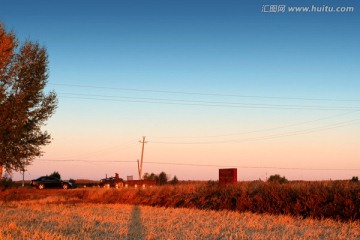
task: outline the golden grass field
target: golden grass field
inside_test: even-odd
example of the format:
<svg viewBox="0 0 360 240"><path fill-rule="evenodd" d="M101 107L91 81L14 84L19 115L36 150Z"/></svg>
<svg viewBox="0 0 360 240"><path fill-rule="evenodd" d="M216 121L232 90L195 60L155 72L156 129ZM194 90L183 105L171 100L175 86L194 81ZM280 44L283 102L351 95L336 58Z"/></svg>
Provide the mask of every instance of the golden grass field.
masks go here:
<svg viewBox="0 0 360 240"><path fill-rule="evenodd" d="M152 186L133 188L135 187L125 187L117 189L105 189L94 186L85 188L80 187L66 191L59 189L46 189L40 190L27 187L13 187L0 191L0 200L5 202L29 200L38 200L50 197L57 197L57 204L82 203L143 205L149 206L183 208L187 208L203 210L228 210L240 212L266 213L276 215L288 215L297 217L319 219L329 219L345 221L360 221L360 182L340 181L298 182L291 182L284 184L255 181L251 182L240 182L235 185L223 187L214 182L183 182L176 185Z"/></svg>
<svg viewBox="0 0 360 240"><path fill-rule="evenodd" d="M121 204L105 204L83 203L59 204L58 196L49 196L42 199L23 201L0 202L0 239L360 239L360 226L359 221L341 222L329 219L321 220L295 218L288 216L278 216L265 214L243 213L228 211L218 211L176 208L155 207Z"/></svg>
<svg viewBox="0 0 360 240"><path fill-rule="evenodd" d="M246 182L223 188L211 183L183 183L174 186L170 185L149 187L110 189L91 187L65 190L61 189L39 189L16 187L0 190L0 239L141 239L333 239L360 239L360 222L359 218L360 194L360 187L359 183L337 182L312 182L281 184L273 184L258 182Z"/></svg>

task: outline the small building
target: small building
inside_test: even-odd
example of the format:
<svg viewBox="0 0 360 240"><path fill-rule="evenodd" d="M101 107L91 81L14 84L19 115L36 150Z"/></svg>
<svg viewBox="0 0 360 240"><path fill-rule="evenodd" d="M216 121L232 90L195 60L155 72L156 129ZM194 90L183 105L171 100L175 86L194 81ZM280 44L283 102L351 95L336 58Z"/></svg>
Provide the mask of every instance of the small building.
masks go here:
<svg viewBox="0 0 360 240"><path fill-rule="evenodd" d="M219 184L220 186L224 186L234 184L238 183L237 182L237 168L230 168L228 169L219 169Z"/></svg>

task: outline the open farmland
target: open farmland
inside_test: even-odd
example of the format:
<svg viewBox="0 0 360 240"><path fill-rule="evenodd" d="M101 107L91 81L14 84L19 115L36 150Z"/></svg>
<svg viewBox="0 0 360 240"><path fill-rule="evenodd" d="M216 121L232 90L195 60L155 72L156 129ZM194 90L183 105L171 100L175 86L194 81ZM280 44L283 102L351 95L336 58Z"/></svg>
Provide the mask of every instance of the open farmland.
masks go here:
<svg viewBox="0 0 360 240"><path fill-rule="evenodd" d="M219 211L175 208L165 208L120 204L94 204L90 203L68 204L53 204L58 200L53 197L29 201L3 202L0 208L0 239L360 239L360 227L359 222L339 222L332 220L323 220L303 219L286 216L273 216L266 214L241 213L228 211Z"/></svg>

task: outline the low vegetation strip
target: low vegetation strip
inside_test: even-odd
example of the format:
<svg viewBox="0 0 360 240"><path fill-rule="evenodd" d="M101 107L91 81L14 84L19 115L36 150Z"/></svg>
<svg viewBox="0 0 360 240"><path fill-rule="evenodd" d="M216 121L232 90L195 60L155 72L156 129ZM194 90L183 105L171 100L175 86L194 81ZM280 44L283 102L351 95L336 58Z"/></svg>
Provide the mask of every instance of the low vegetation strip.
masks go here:
<svg viewBox="0 0 360 240"><path fill-rule="evenodd" d="M330 220L301 219L288 216L276 216L265 214L242 213L230 211L220 211L174 208L164 208L123 204L99 204L87 203L65 204L47 204L52 196L43 199L13 202L0 205L0 239L116 239L360 239L360 227L359 222L341 222Z"/></svg>
<svg viewBox="0 0 360 240"><path fill-rule="evenodd" d="M0 199L7 201L43 199L45 198L51 201L61 203L121 203L137 205L144 205L164 207L185 208L192 208L210 210L228 210L240 212L245 212L279 214L295 216L305 218L313 218L317 219L328 218L345 221L360 220L360 184L346 181L311 182L292 182L283 184L255 181L257 182L241 182L236 185L223 188L212 182L207 183L187 184L183 183L174 186L170 185L147 188L136 188L106 189L92 188L68 190L48 190L26 189L11 189L0 193Z"/></svg>

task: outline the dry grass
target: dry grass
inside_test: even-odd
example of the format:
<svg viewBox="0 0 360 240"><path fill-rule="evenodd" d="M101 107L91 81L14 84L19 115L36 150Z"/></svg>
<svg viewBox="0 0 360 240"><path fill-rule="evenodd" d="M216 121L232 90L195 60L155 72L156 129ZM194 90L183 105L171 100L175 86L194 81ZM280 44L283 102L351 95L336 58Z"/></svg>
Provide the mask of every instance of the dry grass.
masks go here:
<svg viewBox="0 0 360 240"><path fill-rule="evenodd" d="M121 204L95 204L91 203L63 204L53 204L59 200L51 196L44 199L28 201L4 202L0 206L0 239L360 239L360 221L354 221L345 223L327 219L323 220L303 219L286 216L273 216L266 214L241 213L228 211L218 211L175 208L162 208Z"/></svg>
<svg viewBox="0 0 360 240"><path fill-rule="evenodd" d="M360 220L360 183L354 183L347 181L305 182L296 182L280 184L256 181L254 182L241 182L235 185L224 188L220 187L214 182L204 183L184 183L173 186L172 185L148 187L144 189L140 187L136 189L132 187L117 189L101 189L96 187L72 189L68 191L51 189L42 190L21 188L14 188L0 191L0 200L7 202L30 200L36 200L61 204L87 203L110 204L125 204L180 208L188 208L206 210L230 210L240 212L267 213L277 215L287 215L306 218L322 219L326 218L345 221Z"/></svg>

